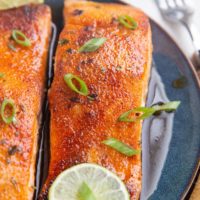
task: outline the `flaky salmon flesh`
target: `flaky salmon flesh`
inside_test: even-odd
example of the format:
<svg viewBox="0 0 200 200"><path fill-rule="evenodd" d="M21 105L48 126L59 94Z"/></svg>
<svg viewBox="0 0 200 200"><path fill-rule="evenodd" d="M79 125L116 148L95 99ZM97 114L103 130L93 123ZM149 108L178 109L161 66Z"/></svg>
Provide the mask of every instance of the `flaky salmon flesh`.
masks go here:
<svg viewBox="0 0 200 200"><path fill-rule="evenodd" d="M41 112L42 100L44 93L46 70L46 65L51 27L51 13L49 7L45 5L28 5L19 8L2 11L0 11L0 90L0 108L6 99L12 100L16 108L15 121L9 124L5 123L0 116L0 200L29 200L33 199L33 195L35 188L35 169L37 148L39 124ZM14 30L20 31L28 38L31 43L31 46L25 47L15 42L11 36ZM19 35L19 40L23 40L22 39Z"/></svg>
<svg viewBox="0 0 200 200"><path fill-rule="evenodd" d="M63 170L80 163L96 163L104 167L117 174L126 185L131 196L131 200L138 199L141 191L141 154L130 157L125 156L103 144L101 142L110 137L115 138L127 144L135 149L141 149L141 130L142 126L141 122L134 123L120 122L117 120L120 115L125 112L136 107L144 106L148 85L152 55L152 50L151 31L148 17L141 11L135 8L124 5L88 2L80 1L66 1L64 11L65 26L60 36L60 42L57 48L55 61L54 78L52 87L49 94L51 116L50 131L50 147L51 153L49 171L48 175L39 199L43 200L47 198L49 187L55 179ZM88 98L73 91L68 87L64 80L64 75L70 73L84 80L93 99ZM84 53L79 52L79 48L92 38L106 38L106 41L97 51ZM118 18L125 15L132 17L138 24L137 28L134 30L128 28L119 23Z"/></svg>

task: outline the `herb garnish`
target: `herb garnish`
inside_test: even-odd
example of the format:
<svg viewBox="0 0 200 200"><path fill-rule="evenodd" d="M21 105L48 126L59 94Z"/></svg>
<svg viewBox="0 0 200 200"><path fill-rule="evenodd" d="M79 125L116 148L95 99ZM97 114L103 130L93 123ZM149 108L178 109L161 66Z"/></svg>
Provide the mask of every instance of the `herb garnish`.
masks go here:
<svg viewBox="0 0 200 200"><path fill-rule="evenodd" d="M133 30L137 28L138 26L137 22L131 17L127 15L122 15L118 17L118 19L119 23L126 27L127 28L132 29Z"/></svg>
<svg viewBox="0 0 200 200"><path fill-rule="evenodd" d="M18 44L22 46L28 47L31 46L31 42L30 41L26 36L25 34L18 30L13 30L12 33L12 39Z"/></svg>
<svg viewBox="0 0 200 200"><path fill-rule="evenodd" d="M140 150L136 150L124 143L114 138L110 138L108 139L103 141L102 143L110 147L123 154L129 157L139 154L140 154L141 151Z"/></svg>
<svg viewBox="0 0 200 200"><path fill-rule="evenodd" d="M94 38L88 41L81 47L80 46L79 52L82 53L93 52L100 48L106 41L108 39L104 38Z"/></svg>
<svg viewBox="0 0 200 200"><path fill-rule="evenodd" d="M139 107L128 111L120 115L120 118L119 116L118 121L125 122L134 122L139 120L143 120L151 116L157 112L162 111L168 112L175 111L179 106L181 102L179 101L173 101L161 105L157 105L157 104L151 107ZM130 117L131 113L132 114L136 114L131 118Z"/></svg>
<svg viewBox="0 0 200 200"><path fill-rule="evenodd" d="M7 124L9 124L15 121L16 120L15 118L16 112L16 108L13 100L9 99L5 99L2 104L0 110L0 114L3 121ZM7 107L10 107L11 109L11 115L9 116L5 116L5 111Z"/></svg>
<svg viewBox="0 0 200 200"><path fill-rule="evenodd" d="M75 92L81 95L86 96L88 95L88 89L86 83L80 78L79 77L74 75L70 73L69 73L64 76L64 80L68 87ZM77 87L73 82L73 80L75 80L79 83L80 89L78 88Z"/></svg>
<svg viewBox="0 0 200 200"><path fill-rule="evenodd" d="M96 200L96 199L92 191L88 185L87 185L84 181L78 191L77 197L79 198L77 199L84 200Z"/></svg>
<svg viewBox="0 0 200 200"><path fill-rule="evenodd" d="M164 105L164 102L158 102L154 104L150 107L153 107L158 105L160 106ZM163 112L161 110L157 111L152 115L156 116L158 116Z"/></svg>

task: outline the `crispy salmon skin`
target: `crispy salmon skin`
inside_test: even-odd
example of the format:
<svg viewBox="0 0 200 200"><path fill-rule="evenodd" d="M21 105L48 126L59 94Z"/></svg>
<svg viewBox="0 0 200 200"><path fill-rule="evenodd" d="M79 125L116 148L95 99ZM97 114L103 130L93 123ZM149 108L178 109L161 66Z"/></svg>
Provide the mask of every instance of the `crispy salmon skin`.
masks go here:
<svg viewBox="0 0 200 200"><path fill-rule="evenodd" d="M113 4L105 4L90 2L77 1L72 2L66 1L64 13L65 17L65 26L60 36L60 40L56 55L55 70L55 75L52 87L49 94L51 115L50 136L51 156L48 176L40 196L40 200L46 199L49 187L58 175L64 170L74 165L85 162L98 164L105 167L118 175L125 183L130 193L132 199L138 199L141 191L141 155L136 155L132 157L125 156L103 144L102 141L108 138L113 137L129 145L135 149L141 149L141 122L134 123L120 122L117 120L120 115L126 111L144 105L147 91L150 69L152 53L151 31L149 21L143 12L135 8L123 5ZM65 83L63 78L66 73L71 73L84 80L88 87L91 99L78 94L70 89ZM79 48L89 40L93 38L103 38L107 38L106 42L95 52L85 53L79 53ZM129 29L119 24L118 19L120 15L129 15L138 23L138 27L134 30Z"/></svg>
<svg viewBox="0 0 200 200"><path fill-rule="evenodd" d="M35 165L37 146L39 123L39 119L42 103L42 99L44 92L46 68L46 61L51 28L51 13L49 7L44 5L29 5L18 8L4 11L0 11L0 73L4 75L0 79L0 107L5 99L12 99L16 108L16 123L6 124L0 116L0 200L31 200L33 196L35 175ZM12 31L15 30L21 30L31 42L31 47L24 47L16 43L11 37Z"/></svg>

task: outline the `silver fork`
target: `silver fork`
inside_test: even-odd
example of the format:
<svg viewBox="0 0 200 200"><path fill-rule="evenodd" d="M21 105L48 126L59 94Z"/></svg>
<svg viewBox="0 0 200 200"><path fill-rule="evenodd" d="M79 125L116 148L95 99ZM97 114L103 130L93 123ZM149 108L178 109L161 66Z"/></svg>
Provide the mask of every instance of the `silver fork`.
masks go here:
<svg viewBox="0 0 200 200"><path fill-rule="evenodd" d="M192 40L195 51L194 57L196 61L200 64L200 34L197 29L195 25L192 22L192 17L194 13L194 6L191 1L192 0L156 0L158 6L161 12L163 17L167 20L171 22L180 23L186 28L189 33Z"/></svg>

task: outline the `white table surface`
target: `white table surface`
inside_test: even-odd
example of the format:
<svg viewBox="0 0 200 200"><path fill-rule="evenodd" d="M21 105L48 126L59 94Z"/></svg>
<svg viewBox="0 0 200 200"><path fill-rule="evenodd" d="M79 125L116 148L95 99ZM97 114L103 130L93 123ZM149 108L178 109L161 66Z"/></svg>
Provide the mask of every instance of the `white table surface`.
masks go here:
<svg viewBox="0 0 200 200"><path fill-rule="evenodd" d="M166 30L173 38L189 59L190 58L191 58L194 52L194 48L192 44L191 39L188 33L185 28L181 25L180 24L176 24L170 23L164 20L163 19L157 7L155 1L157 0L121 0L123 1L140 8L148 15ZM199 31L199 38L200 36L200 0L191 0L195 6L196 9L195 12L193 19Z"/></svg>

